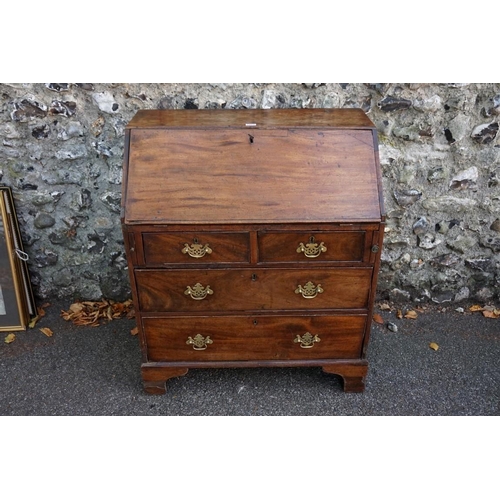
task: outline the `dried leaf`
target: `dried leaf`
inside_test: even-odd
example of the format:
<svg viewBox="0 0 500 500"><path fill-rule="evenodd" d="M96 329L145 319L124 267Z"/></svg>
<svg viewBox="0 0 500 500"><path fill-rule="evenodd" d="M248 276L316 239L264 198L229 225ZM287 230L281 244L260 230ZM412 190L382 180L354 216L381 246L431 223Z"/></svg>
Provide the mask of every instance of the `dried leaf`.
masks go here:
<svg viewBox="0 0 500 500"><path fill-rule="evenodd" d="M402 319L403 318L403 314L401 309L399 309L396 314L396 316L398 319Z"/></svg>
<svg viewBox="0 0 500 500"><path fill-rule="evenodd" d="M69 313L65 311L61 311L61 317L67 321L69 321L71 319L72 315Z"/></svg>
<svg viewBox="0 0 500 500"><path fill-rule="evenodd" d="M495 314L495 311L483 310L482 313L484 317L495 319L499 317L500 317L500 314Z"/></svg>
<svg viewBox="0 0 500 500"><path fill-rule="evenodd" d="M14 341L16 337L15 334L11 333L5 337L5 343L9 344L10 343Z"/></svg>
<svg viewBox="0 0 500 500"><path fill-rule="evenodd" d="M84 305L81 303L74 303L70 305L70 311L74 313L78 313L82 311L84 309Z"/></svg>
<svg viewBox="0 0 500 500"><path fill-rule="evenodd" d="M130 335L137 335L138 333L138 327L136 327L132 329L130 333L132 334Z"/></svg>
<svg viewBox="0 0 500 500"><path fill-rule="evenodd" d="M469 309L469 311L473 312L482 311L484 310L482 306L478 305L472 305Z"/></svg>
<svg viewBox="0 0 500 500"><path fill-rule="evenodd" d="M92 301L87 301L72 303L68 311L61 311L61 317L67 321L71 321L78 326L90 326L94 327L99 326L100 320L109 321L126 316L127 318L134 317L133 303L130 299L121 303L112 300Z"/></svg>
<svg viewBox="0 0 500 500"><path fill-rule="evenodd" d="M36 324L40 319L46 315L45 308L50 306L50 303L44 303L41 307L37 307L37 315L31 318L31 319L28 325L29 328L34 328Z"/></svg>
<svg viewBox="0 0 500 500"><path fill-rule="evenodd" d="M416 319L418 316L416 311L412 310L411 310L407 312L404 317L408 319Z"/></svg>
<svg viewBox="0 0 500 500"><path fill-rule="evenodd" d="M381 303L379 307L380 309L381 310L386 311L391 310L391 308L388 304L384 303L382 305Z"/></svg>
<svg viewBox="0 0 500 500"><path fill-rule="evenodd" d="M29 325L28 323L29 328L34 328L36 324L40 318L39 314L30 320Z"/></svg>
<svg viewBox="0 0 500 500"><path fill-rule="evenodd" d="M381 315L376 313L376 314L373 315L373 321L380 324L384 324L384 321Z"/></svg>
<svg viewBox="0 0 500 500"><path fill-rule="evenodd" d="M433 342L432 341L429 345L429 347L435 351L437 351L439 348L438 344Z"/></svg>
<svg viewBox="0 0 500 500"><path fill-rule="evenodd" d="M48 337L51 337L53 335L53 331L49 328L46 327L38 329Z"/></svg>

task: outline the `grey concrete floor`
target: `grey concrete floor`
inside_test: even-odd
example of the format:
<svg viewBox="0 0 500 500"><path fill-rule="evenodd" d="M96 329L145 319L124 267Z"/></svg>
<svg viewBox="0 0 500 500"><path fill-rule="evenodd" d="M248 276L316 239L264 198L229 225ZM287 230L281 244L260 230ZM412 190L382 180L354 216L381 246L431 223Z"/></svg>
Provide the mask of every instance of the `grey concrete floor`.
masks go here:
<svg viewBox="0 0 500 500"><path fill-rule="evenodd" d="M484 318L481 313L458 313L450 306L443 312L441 307L430 306L415 319L397 319L394 311L379 311L385 324L373 323L368 355L369 367L365 392L360 394L343 392L340 378L322 372L321 368L191 369L186 376L168 380L166 395L148 395L143 391L140 375L140 352L138 338L129 332L135 325L133 320L119 319L97 327L78 327L60 318L60 311L67 308L68 304L53 304L33 329L17 333L14 343L6 344L4 331L0 336L0 415L175 415L179 416L230 415L306 416L431 415L500 415L500 319ZM49 327L55 334L47 338L38 328ZM389 320L398 326L398 332L391 332L386 325ZM428 346L432 341L440 347L436 352Z"/></svg>

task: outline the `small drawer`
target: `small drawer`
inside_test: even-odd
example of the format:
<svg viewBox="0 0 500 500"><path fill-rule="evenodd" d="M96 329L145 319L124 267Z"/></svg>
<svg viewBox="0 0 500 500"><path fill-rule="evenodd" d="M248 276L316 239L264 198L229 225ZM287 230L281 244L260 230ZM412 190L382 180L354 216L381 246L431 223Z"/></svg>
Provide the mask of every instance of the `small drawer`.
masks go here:
<svg viewBox="0 0 500 500"><path fill-rule="evenodd" d="M264 262L330 262L334 261L351 262L361 262L369 260L369 250L368 246L371 240L366 240L367 231L338 231L316 232L263 232L258 233L259 251L259 261Z"/></svg>
<svg viewBox="0 0 500 500"><path fill-rule="evenodd" d="M200 265L212 263L248 263L250 256L250 247L249 234L245 232L237 233L193 232L152 232L142 234L143 242L145 265L158 266L171 264Z"/></svg>
<svg viewBox="0 0 500 500"><path fill-rule="evenodd" d="M336 359L351 359L360 357L366 322L366 315L318 316L305 317L295 316L221 316L213 317L203 316L187 317L143 318L142 321L147 349L148 360L153 362L170 361L227 361L272 360Z"/></svg>
<svg viewBox="0 0 500 500"><path fill-rule="evenodd" d="M366 267L356 268L347 267L328 269L315 267L308 270L296 269L248 269L208 270L202 269L192 270L135 270L140 308L145 312L181 312L275 310L344 309L367 309L373 268Z"/></svg>

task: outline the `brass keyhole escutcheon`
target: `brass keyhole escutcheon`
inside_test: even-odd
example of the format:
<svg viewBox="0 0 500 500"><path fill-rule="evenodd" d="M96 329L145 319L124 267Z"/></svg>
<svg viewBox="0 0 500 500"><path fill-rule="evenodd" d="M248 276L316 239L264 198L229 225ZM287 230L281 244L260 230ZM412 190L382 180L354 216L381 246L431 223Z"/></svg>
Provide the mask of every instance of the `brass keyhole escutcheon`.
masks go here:
<svg viewBox="0 0 500 500"><path fill-rule="evenodd" d="M184 248L181 250L183 254L186 254L193 258L201 258L208 254L212 254L212 250L208 244L200 244L197 238L193 238L193 242L191 245L187 243L184 244Z"/></svg>
<svg viewBox="0 0 500 500"><path fill-rule="evenodd" d="M255 282L257 279L257 275L254 273L252 273L251 278L251 280Z"/></svg>
<svg viewBox="0 0 500 500"><path fill-rule="evenodd" d="M308 243L304 244L301 242L295 251L298 253L303 253L306 257L311 258L315 258L319 256L322 252L326 252L327 249L323 242L319 243L319 244L315 242L314 236L311 236Z"/></svg>
<svg viewBox="0 0 500 500"><path fill-rule="evenodd" d="M205 299L208 295L212 295L214 293L209 284L205 287L200 283L196 283L193 287L187 286L184 294L190 297L195 300L201 300Z"/></svg>
<svg viewBox="0 0 500 500"><path fill-rule="evenodd" d="M295 339L294 338L294 343L300 343L300 347L305 349L314 347L314 344L321 341L317 334L313 336L310 332L306 332L303 336L297 335Z"/></svg>
<svg viewBox="0 0 500 500"><path fill-rule="evenodd" d="M316 285L310 281L303 286L299 285L295 290L295 294L301 294L304 298L309 299L315 298L319 293L323 293L324 289L322 288L321 284Z"/></svg>
<svg viewBox="0 0 500 500"><path fill-rule="evenodd" d="M187 340L185 344L192 345L194 350L205 350L209 344L213 344L213 342L210 338L210 336L205 337L200 334L197 334L193 339L190 335Z"/></svg>

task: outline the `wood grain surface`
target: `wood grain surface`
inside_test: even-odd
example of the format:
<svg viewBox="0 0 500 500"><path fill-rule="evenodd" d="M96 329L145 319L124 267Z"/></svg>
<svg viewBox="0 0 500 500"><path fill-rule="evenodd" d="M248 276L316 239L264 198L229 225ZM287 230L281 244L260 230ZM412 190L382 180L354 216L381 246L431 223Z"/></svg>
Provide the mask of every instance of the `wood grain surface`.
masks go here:
<svg viewBox="0 0 500 500"><path fill-rule="evenodd" d="M237 263L250 262L250 240L248 232L237 232L231 233L219 232L201 232L187 231L185 232L143 233L143 240L145 261L147 265L163 265L171 263L181 263L185 265L203 265L213 263ZM193 245L195 240L201 245L207 245L211 252L197 258L191 257L188 252L182 253L186 245Z"/></svg>
<svg viewBox="0 0 500 500"><path fill-rule="evenodd" d="M165 312L188 311L192 312L215 311L279 310L339 309L344 308L361 309L367 307L372 271L370 267L365 268L299 269L278 269L170 270L136 270L136 278L141 310L145 312ZM195 300L185 293L187 286L194 287L198 282L205 288L209 286L213 293L201 300ZM323 292L312 298L305 298L299 293L294 293L300 284L303 288L309 280L315 285L321 285Z"/></svg>
<svg viewBox="0 0 500 500"><path fill-rule="evenodd" d="M226 360L242 361L256 359L265 360L302 359L355 358L360 356L366 316L313 316L309 317L291 316L253 316L149 318L144 318L143 323L150 361L184 360L189 361L203 361ZM208 345L205 350L196 350L186 342L189 337L194 337L198 334L204 337L209 336L213 343ZM301 348L299 342L295 342L297 335L303 336L306 332L319 337L319 342L313 344L313 348Z"/></svg>
<svg viewBox="0 0 500 500"><path fill-rule="evenodd" d="M344 128L360 128L375 129L374 125L363 111L355 108L345 109L317 109L236 110L231 109L223 110L139 110L127 126L128 129L137 128L222 128L269 129L287 127L320 128L322 129L335 127Z"/></svg>
<svg viewBox="0 0 500 500"><path fill-rule="evenodd" d="M127 196L124 219L128 223L257 223L363 221L380 221L380 210L372 132L368 130L285 130L276 135L264 130L201 130L135 129L131 131Z"/></svg>

